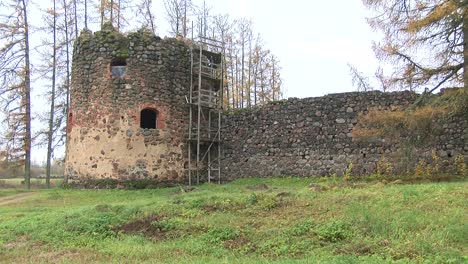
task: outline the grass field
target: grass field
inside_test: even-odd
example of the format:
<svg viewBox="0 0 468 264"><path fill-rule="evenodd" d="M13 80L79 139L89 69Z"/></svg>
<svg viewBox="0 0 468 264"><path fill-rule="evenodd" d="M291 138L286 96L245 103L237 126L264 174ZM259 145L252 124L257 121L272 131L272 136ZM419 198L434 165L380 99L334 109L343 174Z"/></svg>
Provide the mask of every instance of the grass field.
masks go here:
<svg viewBox="0 0 468 264"><path fill-rule="evenodd" d="M468 182L409 184L355 183L347 184L335 179L243 179L224 185L207 184L188 190L180 187L137 191L113 190L36 190L28 199L0 206L0 262L7 263L47 262L78 263L103 262L130 263L384 263L468 263ZM11 190L0 190L0 199L15 193Z"/></svg>
<svg viewBox="0 0 468 264"><path fill-rule="evenodd" d="M0 179L0 190L3 189L10 189L10 191L12 191L11 189L24 189L24 179L22 178L11 178L9 179ZM31 178L31 182L30 180L32 190L33 189L43 189L47 188L45 178ZM61 178L53 178L50 180L51 186L52 187L60 186L63 181Z"/></svg>

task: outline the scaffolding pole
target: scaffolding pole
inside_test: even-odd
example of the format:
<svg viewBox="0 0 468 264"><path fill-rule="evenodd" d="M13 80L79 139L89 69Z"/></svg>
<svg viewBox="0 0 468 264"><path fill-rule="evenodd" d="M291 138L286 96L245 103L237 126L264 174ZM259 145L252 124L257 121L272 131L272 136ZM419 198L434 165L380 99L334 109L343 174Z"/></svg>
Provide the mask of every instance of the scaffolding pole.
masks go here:
<svg viewBox="0 0 468 264"><path fill-rule="evenodd" d="M217 182L221 183L221 113L223 105L224 52L223 48L219 53L220 42L204 38L197 42L193 41L190 49L191 53L191 73L190 80L189 108L188 154L188 182L190 186L194 183L194 175L196 184L200 184L201 180L201 176L206 176L206 181L211 182L217 176ZM196 161L191 161L196 155ZM213 173L217 171L217 175Z"/></svg>

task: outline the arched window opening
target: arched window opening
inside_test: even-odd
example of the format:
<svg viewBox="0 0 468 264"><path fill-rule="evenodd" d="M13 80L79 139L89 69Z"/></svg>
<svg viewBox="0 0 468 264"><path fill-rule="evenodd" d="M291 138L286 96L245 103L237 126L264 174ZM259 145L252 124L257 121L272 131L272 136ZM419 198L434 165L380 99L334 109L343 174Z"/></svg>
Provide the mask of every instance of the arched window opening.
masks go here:
<svg viewBox="0 0 468 264"><path fill-rule="evenodd" d="M157 117L158 113L156 110L146 108L148 109L144 109L141 111L140 120L140 127L144 129L156 129L157 127Z"/></svg>
<svg viewBox="0 0 468 264"><path fill-rule="evenodd" d="M127 70L127 64L125 59L123 58L114 58L111 62L110 66L110 70L111 74L113 77L124 78L126 74Z"/></svg>

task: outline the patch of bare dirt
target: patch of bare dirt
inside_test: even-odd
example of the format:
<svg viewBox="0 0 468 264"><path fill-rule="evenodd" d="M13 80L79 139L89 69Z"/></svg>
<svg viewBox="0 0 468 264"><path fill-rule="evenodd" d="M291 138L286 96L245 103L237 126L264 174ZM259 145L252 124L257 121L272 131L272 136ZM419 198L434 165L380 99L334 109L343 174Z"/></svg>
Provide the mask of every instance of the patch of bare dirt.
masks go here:
<svg viewBox="0 0 468 264"><path fill-rule="evenodd" d="M30 237L26 236L21 236L16 239L16 240L8 242L9 243L4 244L4 248L9 250L21 248L26 247L29 241L30 241Z"/></svg>
<svg viewBox="0 0 468 264"><path fill-rule="evenodd" d="M166 238L166 232L159 227L157 223L166 218L158 215L152 215L141 219L135 220L126 224L122 225L113 231L118 233L131 234L141 234L150 239L155 240L162 240Z"/></svg>
<svg viewBox="0 0 468 264"><path fill-rule="evenodd" d="M17 203L23 201L36 195L38 193L30 192L28 193L21 193L19 194L2 197L0 197L0 206L3 206Z"/></svg>
<svg viewBox="0 0 468 264"><path fill-rule="evenodd" d="M47 260L68 259L69 260L78 258L80 255L80 253L75 251L69 250L65 251L61 251L43 252L38 255L39 260L40 259Z"/></svg>
<svg viewBox="0 0 468 264"><path fill-rule="evenodd" d="M255 252L257 248L257 246L251 242L248 238L241 236L231 240L224 241L224 247L231 250L242 250L244 253L249 252Z"/></svg>

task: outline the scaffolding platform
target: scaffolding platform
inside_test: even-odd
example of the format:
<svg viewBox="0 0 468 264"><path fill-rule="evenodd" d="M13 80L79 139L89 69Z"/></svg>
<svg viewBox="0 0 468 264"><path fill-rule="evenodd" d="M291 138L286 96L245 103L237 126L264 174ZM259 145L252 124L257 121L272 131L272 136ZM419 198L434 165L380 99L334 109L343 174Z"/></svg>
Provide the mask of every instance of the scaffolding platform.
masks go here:
<svg viewBox="0 0 468 264"><path fill-rule="evenodd" d="M187 99L189 106L189 126L187 135L188 153L188 185L198 184L202 181L212 182L213 181L221 182L221 114L223 107L223 87L224 67L223 63L224 53L221 42L206 38L201 38L197 41L193 41L191 48L191 73L190 90Z"/></svg>

